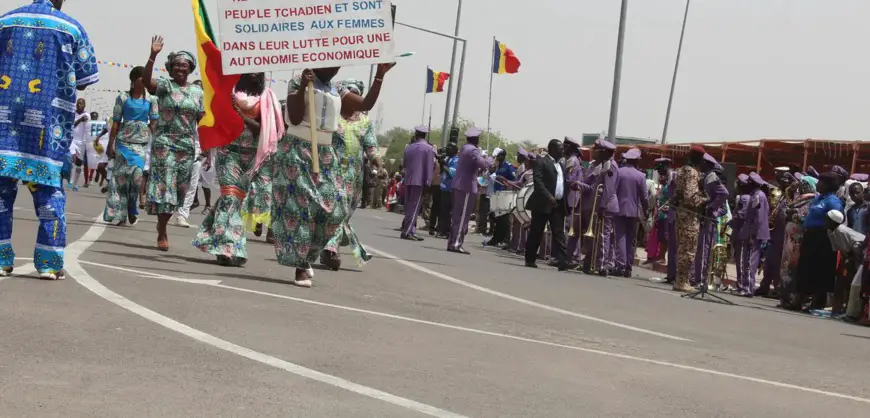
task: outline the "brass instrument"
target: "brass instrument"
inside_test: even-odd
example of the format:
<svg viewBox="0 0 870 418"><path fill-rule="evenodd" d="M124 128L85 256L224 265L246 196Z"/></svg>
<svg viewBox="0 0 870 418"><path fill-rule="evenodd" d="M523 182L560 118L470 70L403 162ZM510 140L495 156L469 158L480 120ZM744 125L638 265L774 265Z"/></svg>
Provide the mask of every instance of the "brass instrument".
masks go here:
<svg viewBox="0 0 870 418"><path fill-rule="evenodd" d="M772 188L768 193L768 201L770 212L768 222L769 229L772 230L774 229L774 224L777 213L776 209L783 198L783 193L781 189L777 188Z"/></svg>
<svg viewBox="0 0 870 418"><path fill-rule="evenodd" d="M604 189L604 185L598 185L596 188L596 193L593 200L592 209L592 213L590 219L590 223L586 231L583 236L587 238L595 238L595 235L593 231L598 216L597 213L597 203L599 198L603 195Z"/></svg>
<svg viewBox="0 0 870 418"><path fill-rule="evenodd" d="M578 208L582 207L581 206L582 198L582 191L578 191L578 199L573 209L571 219L571 223L568 236L572 237L577 237L577 233L580 231L576 231L574 227L574 222L576 218L582 216L578 212Z"/></svg>
<svg viewBox="0 0 870 418"><path fill-rule="evenodd" d="M583 237L593 239L593 250L591 254L592 259L588 265L589 265L591 269L596 269L598 253L599 242L601 235L601 225L596 225L596 223L601 224L603 223L598 221L597 208L597 204L600 197L603 196L604 190L604 184L599 184L596 188L592 208L592 214L590 217L590 222L586 232Z"/></svg>
<svg viewBox="0 0 870 418"><path fill-rule="evenodd" d="M720 234L721 241L716 244L712 247L710 255L710 261L708 265L708 284L711 286L721 285L727 277L727 264L729 259L728 246L729 237L725 234L723 230Z"/></svg>

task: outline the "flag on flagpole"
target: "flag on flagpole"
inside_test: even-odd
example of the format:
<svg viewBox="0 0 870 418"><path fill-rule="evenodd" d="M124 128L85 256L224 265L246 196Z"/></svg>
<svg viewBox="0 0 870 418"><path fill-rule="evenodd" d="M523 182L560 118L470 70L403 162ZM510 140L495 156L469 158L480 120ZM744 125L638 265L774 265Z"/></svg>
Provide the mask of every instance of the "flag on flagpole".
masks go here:
<svg viewBox="0 0 870 418"><path fill-rule="evenodd" d="M444 91L444 86L446 82L450 77L449 73L434 71L427 67L426 86L426 93L435 93Z"/></svg>
<svg viewBox="0 0 870 418"><path fill-rule="evenodd" d="M244 128L243 120L233 107L233 90L241 75L223 75L221 53L215 43L212 29L203 0L191 0L192 4L200 70L204 92L203 105L205 116L200 120L198 130L200 143L202 150L223 146L232 142L240 136Z"/></svg>
<svg viewBox="0 0 870 418"><path fill-rule="evenodd" d="M496 40L494 43L494 48L493 52L494 56L492 73L499 74L513 74L518 72L521 64L519 60L511 49L508 48L503 44Z"/></svg>

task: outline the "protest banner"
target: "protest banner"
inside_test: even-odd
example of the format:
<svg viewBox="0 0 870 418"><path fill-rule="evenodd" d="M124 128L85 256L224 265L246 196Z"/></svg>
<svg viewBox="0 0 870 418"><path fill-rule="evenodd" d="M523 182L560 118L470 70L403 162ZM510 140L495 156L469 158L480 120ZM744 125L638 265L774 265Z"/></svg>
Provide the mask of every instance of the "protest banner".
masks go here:
<svg viewBox="0 0 870 418"><path fill-rule="evenodd" d="M394 61L393 20L390 0L363 0L343 2L334 0L218 0L220 45L222 56L222 67L225 74L239 74L252 72L285 71L302 69L375 64Z"/></svg>

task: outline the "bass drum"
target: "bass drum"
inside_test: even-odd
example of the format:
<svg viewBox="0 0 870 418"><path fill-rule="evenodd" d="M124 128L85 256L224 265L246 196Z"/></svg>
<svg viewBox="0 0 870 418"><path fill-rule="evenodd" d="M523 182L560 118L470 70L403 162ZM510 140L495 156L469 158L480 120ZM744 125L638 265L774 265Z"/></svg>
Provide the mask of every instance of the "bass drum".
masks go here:
<svg viewBox="0 0 870 418"><path fill-rule="evenodd" d="M515 208L517 191L499 191L494 193L493 197L491 199L491 206L490 213L494 214L497 217L512 213Z"/></svg>
<svg viewBox="0 0 870 418"><path fill-rule="evenodd" d="M517 194L516 200L516 204L514 213L514 217L521 223L522 227L528 227L531 223L531 213L526 208L526 204L530 198L534 190L534 184L529 184L521 189Z"/></svg>

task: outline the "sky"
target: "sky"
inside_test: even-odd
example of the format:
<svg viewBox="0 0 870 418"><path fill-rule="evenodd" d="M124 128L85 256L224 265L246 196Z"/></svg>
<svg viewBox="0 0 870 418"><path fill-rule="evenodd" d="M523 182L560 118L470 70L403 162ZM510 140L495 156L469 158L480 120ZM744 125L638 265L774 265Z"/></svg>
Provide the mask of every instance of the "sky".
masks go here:
<svg viewBox="0 0 870 418"><path fill-rule="evenodd" d="M869 62L865 41L870 38L870 2L861 0L693 0L691 6L668 136L669 142L703 142L772 139L801 139L868 140L870 80L866 75ZM495 75L492 93L491 128L515 143L526 139L543 145L550 139L605 131L608 126L620 0L464 0L459 36L468 39L467 61L459 114L485 129L487 124L492 36L512 49L523 63L518 75ZM661 138L685 0L629 0L617 135L650 138ZM191 9L189 0L71 0L63 8L85 26L100 60L145 65L153 33L166 37L165 53L177 49L195 51ZM416 51L413 57L403 58L387 76L374 117L383 120L383 129L398 126L409 128L422 122L426 66L449 73L452 41L402 27L395 28L396 52ZM397 21L452 34L455 25L457 0L396 0ZM98 89L127 89L129 69L104 67ZM434 127L442 124L446 93L429 95ZM369 67L345 67L337 77L368 79ZM108 107L115 95L93 91L86 95L100 107ZM217 0L206 0L215 21ZM287 87L278 85L275 91L284 96ZM274 78L289 78L290 73L274 73ZM11 0L14 8L30 0Z"/></svg>

